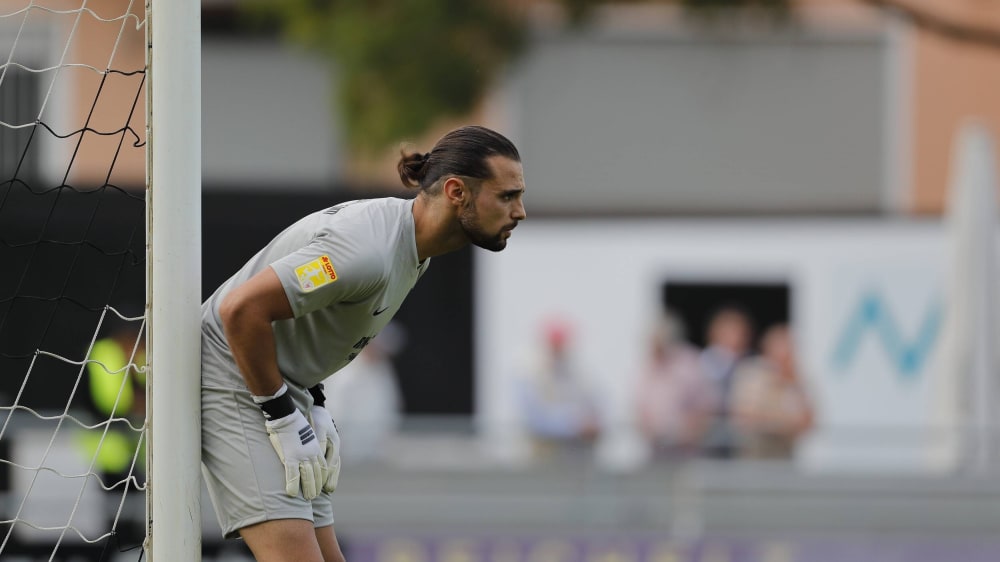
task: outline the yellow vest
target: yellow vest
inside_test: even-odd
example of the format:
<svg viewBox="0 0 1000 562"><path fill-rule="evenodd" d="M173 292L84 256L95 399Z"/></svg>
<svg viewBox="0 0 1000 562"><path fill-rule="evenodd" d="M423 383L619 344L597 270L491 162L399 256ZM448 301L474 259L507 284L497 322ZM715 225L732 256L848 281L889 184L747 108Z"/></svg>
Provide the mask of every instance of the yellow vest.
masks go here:
<svg viewBox="0 0 1000 562"><path fill-rule="evenodd" d="M87 367L91 400L98 411L105 416L128 418L135 401L135 386L142 390L145 383L145 373L132 368L126 368L131 350L123 349L114 339L106 338L96 341L88 358ZM102 440L103 428L83 431L78 441L81 452L88 458L95 458L95 468L103 472L123 474L130 466L136 450L137 438L130 430L123 431L112 426ZM145 363L144 353L136 353L133 363L140 366ZM141 455L137 464L141 466L144 460ZM136 384L126 378L132 377Z"/></svg>

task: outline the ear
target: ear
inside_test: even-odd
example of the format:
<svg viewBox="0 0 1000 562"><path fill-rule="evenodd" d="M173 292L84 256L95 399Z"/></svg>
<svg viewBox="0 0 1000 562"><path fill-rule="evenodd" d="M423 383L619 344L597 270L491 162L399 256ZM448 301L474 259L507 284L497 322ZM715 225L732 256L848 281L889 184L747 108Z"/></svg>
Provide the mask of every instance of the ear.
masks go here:
<svg viewBox="0 0 1000 562"><path fill-rule="evenodd" d="M442 187L442 192L449 202L457 206L463 206L470 195L469 189L461 178L455 177L451 177L446 179Z"/></svg>

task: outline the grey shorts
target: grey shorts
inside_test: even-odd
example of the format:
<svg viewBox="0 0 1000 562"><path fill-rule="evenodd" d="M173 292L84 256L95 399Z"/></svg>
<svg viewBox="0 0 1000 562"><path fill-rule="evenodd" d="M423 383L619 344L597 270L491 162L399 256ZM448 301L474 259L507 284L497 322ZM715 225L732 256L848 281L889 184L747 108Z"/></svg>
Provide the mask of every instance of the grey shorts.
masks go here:
<svg viewBox="0 0 1000 562"><path fill-rule="evenodd" d="M285 475L283 466L269 440L264 425L263 414L245 387L236 389L217 384L218 371L203 356L202 417L202 469L205 481L225 538L236 538L240 528L269 520L286 519L303 519L312 521L315 527L333 525L331 494L323 493L310 502L301 496L291 497L285 494ZM298 407L306 412L313 401L307 390L289 382L289 393Z"/></svg>

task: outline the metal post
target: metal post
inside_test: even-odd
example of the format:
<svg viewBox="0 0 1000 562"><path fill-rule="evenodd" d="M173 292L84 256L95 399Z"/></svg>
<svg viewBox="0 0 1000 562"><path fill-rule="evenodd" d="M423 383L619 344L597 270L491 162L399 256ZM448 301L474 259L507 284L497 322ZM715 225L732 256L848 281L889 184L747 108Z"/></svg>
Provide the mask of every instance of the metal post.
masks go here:
<svg viewBox="0 0 1000 562"><path fill-rule="evenodd" d="M201 133L200 2L193 0L147 0L148 127L147 258L147 299L149 330L147 353L150 369L148 379L148 499L149 532L146 547L150 562L201 561L200 454L200 307L201 275Z"/></svg>

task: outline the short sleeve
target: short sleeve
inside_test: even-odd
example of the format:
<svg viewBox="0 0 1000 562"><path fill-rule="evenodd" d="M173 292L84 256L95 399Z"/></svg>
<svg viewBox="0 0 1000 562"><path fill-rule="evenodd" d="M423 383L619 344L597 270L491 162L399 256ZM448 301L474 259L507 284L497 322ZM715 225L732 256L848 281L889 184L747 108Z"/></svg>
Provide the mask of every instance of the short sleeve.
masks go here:
<svg viewBox="0 0 1000 562"><path fill-rule="evenodd" d="M269 265L277 273L296 318L338 302L349 302L361 300L371 293L384 279L384 262L371 246L347 239L332 232L325 232L306 246L273 262Z"/></svg>

